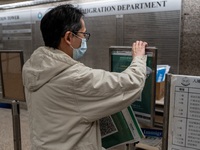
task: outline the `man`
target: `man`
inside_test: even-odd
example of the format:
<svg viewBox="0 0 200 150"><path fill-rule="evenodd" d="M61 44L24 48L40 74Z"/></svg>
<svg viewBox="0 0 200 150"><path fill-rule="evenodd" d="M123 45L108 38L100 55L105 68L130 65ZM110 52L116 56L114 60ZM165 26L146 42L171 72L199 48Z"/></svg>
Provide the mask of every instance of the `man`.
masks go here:
<svg viewBox="0 0 200 150"><path fill-rule="evenodd" d="M23 65L23 79L29 115L32 147L32 150L102 150L100 130L98 120L103 117L116 113L130 105L138 97L142 90L144 85L146 72L146 61L145 50L146 42L138 41L133 44L133 60L131 64L126 70L121 73L113 73L98 69L92 69L75 60L81 57L85 53L87 46L87 41L90 35L86 30L82 12L79 9L67 4L59 6L51 10L45 15L41 21L41 30L44 40L45 46L41 47L34 51L29 60Z"/></svg>

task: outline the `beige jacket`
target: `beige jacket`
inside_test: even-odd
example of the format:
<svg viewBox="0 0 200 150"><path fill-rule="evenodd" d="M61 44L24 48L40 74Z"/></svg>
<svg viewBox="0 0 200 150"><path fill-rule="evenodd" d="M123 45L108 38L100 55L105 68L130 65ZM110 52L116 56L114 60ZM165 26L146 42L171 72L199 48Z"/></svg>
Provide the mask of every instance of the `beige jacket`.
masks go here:
<svg viewBox="0 0 200 150"><path fill-rule="evenodd" d="M92 69L74 60L66 54L59 50L55 50L45 47L39 47L33 54L23 67L23 81L25 88L26 99L28 107L30 124L32 150L100 150L102 149L100 132L98 120L101 118L117 112L131 104L141 92L144 86L146 69L146 56L136 57L128 68L123 73L113 73L98 69Z"/></svg>

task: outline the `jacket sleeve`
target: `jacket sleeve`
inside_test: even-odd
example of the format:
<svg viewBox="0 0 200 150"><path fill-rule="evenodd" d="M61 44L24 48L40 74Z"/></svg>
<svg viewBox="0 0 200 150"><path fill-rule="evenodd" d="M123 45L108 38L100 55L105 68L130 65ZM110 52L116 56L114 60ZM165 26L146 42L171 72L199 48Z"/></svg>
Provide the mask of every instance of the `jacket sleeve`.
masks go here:
<svg viewBox="0 0 200 150"><path fill-rule="evenodd" d="M120 111L128 106L134 102L136 98L140 95L143 89L145 81L146 75L146 62L147 56L136 56L133 60L129 67L121 73L111 72L106 71L98 69L92 69L83 65L79 69L77 77L75 81L76 88L75 92L77 103L78 108L84 120L91 122Z"/></svg>

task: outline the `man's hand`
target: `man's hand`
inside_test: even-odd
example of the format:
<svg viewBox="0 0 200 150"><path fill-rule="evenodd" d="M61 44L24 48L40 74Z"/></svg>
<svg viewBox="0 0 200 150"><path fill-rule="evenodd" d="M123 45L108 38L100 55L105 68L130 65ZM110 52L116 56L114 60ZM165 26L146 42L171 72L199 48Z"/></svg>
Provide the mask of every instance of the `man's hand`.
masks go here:
<svg viewBox="0 0 200 150"><path fill-rule="evenodd" d="M145 48L147 45L147 43L142 41L137 41L133 43L132 48L132 53L133 57L137 56L141 56L145 55Z"/></svg>

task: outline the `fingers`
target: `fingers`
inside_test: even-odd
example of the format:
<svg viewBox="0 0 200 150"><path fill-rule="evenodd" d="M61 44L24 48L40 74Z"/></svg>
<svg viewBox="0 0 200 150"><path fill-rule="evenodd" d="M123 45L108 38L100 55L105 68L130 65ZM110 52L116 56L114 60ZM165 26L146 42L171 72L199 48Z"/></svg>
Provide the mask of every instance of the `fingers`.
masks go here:
<svg viewBox="0 0 200 150"><path fill-rule="evenodd" d="M145 47L147 46L147 42L139 41L135 41L137 42L134 42L132 46L133 56L140 56L145 54Z"/></svg>

